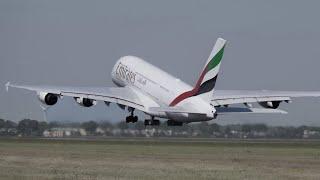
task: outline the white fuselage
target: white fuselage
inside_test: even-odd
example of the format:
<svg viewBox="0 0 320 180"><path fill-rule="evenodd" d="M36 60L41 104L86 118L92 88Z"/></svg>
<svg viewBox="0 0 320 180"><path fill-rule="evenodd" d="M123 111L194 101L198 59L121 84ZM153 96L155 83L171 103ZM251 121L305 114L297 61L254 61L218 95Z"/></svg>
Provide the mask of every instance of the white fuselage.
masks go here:
<svg viewBox="0 0 320 180"><path fill-rule="evenodd" d="M139 58L132 56L126 56L119 59L115 65L112 71L112 79L114 83L118 86L128 86L132 87L150 97L158 103L157 106L169 106L172 101L178 96L183 93L192 89L192 87L179 79L176 78L166 72ZM215 110L211 105L198 96L194 96L186 99L180 102L177 106L192 110L192 112L197 111L197 112L206 114L206 116L197 117L197 116L187 113L167 113L155 115L156 116L175 120L180 121L205 121L213 119ZM150 106L151 107L156 105L151 103Z"/></svg>

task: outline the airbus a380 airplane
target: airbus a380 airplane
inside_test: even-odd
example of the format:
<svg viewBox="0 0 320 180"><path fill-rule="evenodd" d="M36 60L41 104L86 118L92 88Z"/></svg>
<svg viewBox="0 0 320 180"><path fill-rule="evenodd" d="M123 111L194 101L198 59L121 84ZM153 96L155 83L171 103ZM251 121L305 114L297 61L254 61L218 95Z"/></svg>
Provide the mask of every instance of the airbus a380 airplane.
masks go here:
<svg viewBox="0 0 320 180"><path fill-rule="evenodd" d="M133 123L138 121L138 117L133 115L135 109L142 111L152 118L145 120L145 125L158 125L161 123L155 117L168 119L167 124L170 126L180 126L184 123L203 121L208 121L214 119L220 114L237 113L286 113L285 111L277 109L281 102L290 102L292 97L320 97L320 92L316 91L268 91L264 90L260 91L218 90L214 90L226 43L224 39L218 38L210 55L203 69L197 82L193 87L137 57L131 56L126 56L119 59L116 63L111 73L113 82L119 87L71 87L49 86L37 86L10 84L9 81L6 85L7 89L10 87L20 88L35 91L42 103L51 106L57 103L58 99L67 96L73 97L80 106L89 107L95 105L97 101L104 101L107 106L111 103L116 103L123 109L127 108L131 115L126 118L127 123ZM253 108L249 103L258 102L263 108ZM244 108L228 107L232 104L244 104Z"/></svg>

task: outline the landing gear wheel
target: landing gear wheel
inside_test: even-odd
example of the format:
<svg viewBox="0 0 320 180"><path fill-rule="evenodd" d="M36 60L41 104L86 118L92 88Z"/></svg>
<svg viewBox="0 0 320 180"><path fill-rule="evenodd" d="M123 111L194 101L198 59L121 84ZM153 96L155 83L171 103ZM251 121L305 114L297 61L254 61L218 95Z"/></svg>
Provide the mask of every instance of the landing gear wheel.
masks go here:
<svg viewBox="0 0 320 180"><path fill-rule="evenodd" d="M167 126L183 126L183 123L181 122L174 121L172 120L168 120L167 122Z"/></svg>
<svg viewBox="0 0 320 180"><path fill-rule="evenodd" d="M134 116L133 119L133 121L131 122L136 123L138 121L138 117L136 116Z"/></svg>
<svg viewBox="0 0 320 180"><path fill-rule="evenodd" d="M126 119L126 123L130 123L131 121L131 116L127 116Z"/></svg>
<svg viewBox="0 0 320 180"><path fill-rule="evenodd" d="M159 126L160 124L160 120L151 119L147 119L146 121L145 119L144 125L147 126Z"/></svg>
<svg viewBox="0 0 320 180"><path fill-rule="evenodd" d="M145 120L144 123L145 126L151 125L151 120Z"/></svg>
<svg viewBox="0 0 320 180"><path fill-rule="evenodd" d="M134 116L134 108L130 108L131 115L126 117L126 123L136 123L138 120L138 116Z"/></svg>
<svg viewBox="0 0 320 180"><path fill-rule="evenodd" d="M126 123L136 123L138 121L138 117L136 116L127 116L126 119Z"/></svg>
<svg viewBox="0 0 320 180"><path fill-rule="evenodd" d="M160 124L160 120L153 120L152 124L153 122L153 126L159 126Z"/></svg>

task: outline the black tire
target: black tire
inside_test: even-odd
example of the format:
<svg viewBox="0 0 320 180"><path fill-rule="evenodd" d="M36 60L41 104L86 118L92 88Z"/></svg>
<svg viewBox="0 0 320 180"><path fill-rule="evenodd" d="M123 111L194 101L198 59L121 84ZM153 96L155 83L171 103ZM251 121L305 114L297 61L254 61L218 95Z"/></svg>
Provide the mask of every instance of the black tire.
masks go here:
<svg viewBox="0 0 320 180"><path fill-rule="evenodd" d="M134 123L138 121L138 117L136 115L135 117L134 115L133 120Z"/></svg>
<svg viewBox="0 0 320 180"><path fill-rule="evenodd" d="M153 120L153 125L155 126L159 126L160 124L160 120Z"/></svg>
<svg viewBox="0 0 320 180"><path fill-rule="evenodd" d="M144 123L145 126L151 125L150 124L151 121L149 120L145 120Z"/></svg>
<svg viewBox="0 0 320 180"><path fill-rule="evenodd" d="M127 116L129 117L126 117L126 123L128 123L132 122L132 120L131 116Z"/></svg>

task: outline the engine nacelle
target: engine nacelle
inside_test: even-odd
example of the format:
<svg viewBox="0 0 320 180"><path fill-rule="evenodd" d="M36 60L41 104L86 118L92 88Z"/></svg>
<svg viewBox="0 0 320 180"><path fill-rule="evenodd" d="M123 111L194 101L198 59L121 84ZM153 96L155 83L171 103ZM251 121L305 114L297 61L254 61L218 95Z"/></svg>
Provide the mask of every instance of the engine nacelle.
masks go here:
<svg viewBox="0 0 320 180"><path fill-rule="evenodd" d="M277 109L279 106L281 102L282 101L268 101L266 102L259 102L260 105L265 108L273 109Z"/></svg>
<svg viewBox="0 0 320 180"><path fill-rule="evenodd" d="M51 93L41 92L39 92L38 95L39 100L44 104L51 106L56 104L58 100L59 96L59 95Z"/></svg>
<svg viewBox="0 0 320 180"><path fill-rule="evenodd" d="M80 97L76 97L74 98L78 104L84 107L89 107L93 106L97 104L97 101L92 99L84 98Z"/></svg>

